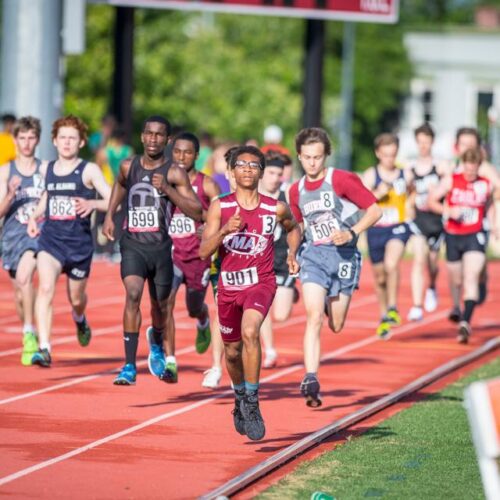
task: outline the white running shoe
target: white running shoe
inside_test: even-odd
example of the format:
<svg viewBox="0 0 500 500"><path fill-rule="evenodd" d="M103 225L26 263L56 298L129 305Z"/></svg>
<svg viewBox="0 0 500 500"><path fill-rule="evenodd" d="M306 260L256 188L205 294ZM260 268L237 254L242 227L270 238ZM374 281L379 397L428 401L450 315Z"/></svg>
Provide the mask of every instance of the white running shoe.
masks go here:
<svg viewBox="0 0 500 500"><path fill-rule="evenodd" d="M202 386L205 387L214 389L218 388L222 376L222 372L221 368L216 367L212 367L204 372L204 378L202 382Z"/></svg>
<svg viewBox="0 0 500 500"><path fill-rule="evenodd" d="M423 313L422 308L417 306L413 306L410 310L407 317L408 321L414 321L412 322L421 321L423 318Z"/></svg>
<svg viewBox="0 0 500 500"><path fill-rule="evenodd" d="M263 364L263 368L266 369L274 368L276 366L277 358L277 354L276 350L272 349L268 349L270 350L266 350L265 357Z"/></svg>
<svg viewBox="0 0 500 500"><path fill-rule="evenodd" d="M432 312L436 310L438 305L438 301L436 292L433 288L428 288L425 293L424 308L426 312Z"/></svg>

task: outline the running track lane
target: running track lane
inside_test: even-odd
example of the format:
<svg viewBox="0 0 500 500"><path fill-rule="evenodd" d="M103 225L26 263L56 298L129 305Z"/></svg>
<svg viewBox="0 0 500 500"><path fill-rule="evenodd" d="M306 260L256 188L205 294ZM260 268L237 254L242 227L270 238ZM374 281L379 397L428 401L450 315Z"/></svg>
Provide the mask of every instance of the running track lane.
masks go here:
<svg viewBox="0 0 500 500"><path fill-rule="evenodd" d="M490 301L476 313L474 335L470 347L455 344L455 329L444 319L449 303L445 298L445 272L440 279L442 308L419 324L403 325L389 342L374 341L372 328L378 316L377 306L371 295L370 266L365 267L361 290L357 293L345 332L335 336L325 328L323 334L323 352L326 358L320 373L324 405L318 410L307 409L297 391L303 369L300 365L304 312L300 303L294 310L293 317L276 333L281 362L275 370L263 372L262 409L267 425L267 435L261 442L253 443L234 432L231 419L232 397L223 391L211 392L200 387L202 372L211 364L207 356L198 356L192 351L193 334L179 298L180 325L178 339L179 360L181 368L179 385L163 385L141 368L136 387L113 387L111 371L122 363L120 328L122 290L117 267L100 263L95 266L89 287L90 305L88 316L94 329L100 332L87 350L77 346L64 296L64 285L59 286L56 304L61 310L55 318L55 340L65 340L54 348L54 366L49 370L19 366L19 352L3 356L0 371L3 380L0 401L12 399L0 406L2 437L0 493L25 497L35 491L38 498L67 498L69 491L74 498L193 498L205 493L311 432L402 386L436 366L474 349L485 341L500 334L496 310L498 306L500 265L492 262ZM8 301L9 285L3 281L0 287L1 351L17 351L19 337L12 333L17 323L12 305ZM402 280L401 309L404 316L410 307L408 282ZM143 334L140 349L141 359L147 353ZM148 306L144 303L144 318L148 318Z"/></svg>

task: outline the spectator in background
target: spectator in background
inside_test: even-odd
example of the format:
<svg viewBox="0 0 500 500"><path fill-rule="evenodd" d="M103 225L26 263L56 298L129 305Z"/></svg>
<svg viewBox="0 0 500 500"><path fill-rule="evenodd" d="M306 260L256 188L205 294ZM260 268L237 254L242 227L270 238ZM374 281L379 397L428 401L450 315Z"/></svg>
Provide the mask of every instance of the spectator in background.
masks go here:
<svg viewBox="0 0 500 500"><path fill-rule="evenodd" d="M12 132L16 119L13 114L5 114L1 116L2 126L2 131L0 131L0 166L11 161L15 160L16 156L16 147Z"/></svg>
<svg viewBox="0 0 500 500"><path fill-rule="evenodd" d="M101 129L91 134L88 141L88 145L92 153L96 155L99 149L105 147L110 139L113 132L117 125L117 121L115 117L111 114L107 114L102 118L101 123Z"/></svg>
<svg viewBox="0 0 500 500"><path fill-rule="evenodd" d="M216 147L209 159L207 165L208 170L211 174L213 179L219 186L221 193L228 193L230 190L229 182L226 175L227 167L225 156L228 150L233 147L238 146L238 144L234 142L225 142Z"/></svg>
<svg viewBox="0 0 500 500"><path fill-rule="evenodd" d="M200 136L200 148L198 157L195 163L195 169L200 172L206 175L211 175L211 173L207 167L207 163L213 151L214 144L212 135L204 130Z"/></svg>
<svg viewBox="0 0 500 500"><path fill-rule="evenodd" d="M263 136L265 145L261 147L261 151L266 155L269 150L273 150L286 155L290 155L290 151L284 146L281 143L283 139L283 133L281 128L277 125L270 125L265 128Z"/></svg>

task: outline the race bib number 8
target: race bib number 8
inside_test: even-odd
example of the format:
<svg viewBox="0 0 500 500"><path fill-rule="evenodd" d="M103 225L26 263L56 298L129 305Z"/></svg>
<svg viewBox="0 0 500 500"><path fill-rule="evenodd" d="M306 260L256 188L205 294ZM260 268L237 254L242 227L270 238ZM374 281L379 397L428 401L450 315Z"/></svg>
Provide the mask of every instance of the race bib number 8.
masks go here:
<svg viewBox="0 0 500 500"><path fill-rule="evenodd" d="M350 262L341 262L339 263L338 272L338 277L341 279L350 279L352 276L352 263Z"/></svg>
<svg viewBox="0 0 500 500"><path fill-rule="evenodd" d="M184 215L175 215L172 219L169 229L169 233L172 237L176 237L180 238L196 234L195 233L195 224L194 220Z"/></svg>
<svg viewBox="0 0 500 500"><path fill-rule="evenodd" d="M130 209L128 215L128 227L130 232L155 232L159 231L159 227L158 212L155 208L146 208Z"/></svg>
<svg viewBox="0 0 500 500"><path fill-rule="evenodd" d="M246 269L235 271L227 271L221 272L221 277L224 287L229 288L238 289L248 287L254 285L258 283L258 275L256 267L251 267Z"/></svg>
<svg viewBox="0 0 500 500"><path fill-rule="evenodd" d="M37 205L37 203L31 202L32 203L27 203L18 208L17 211L16 217L18 221L22 224L28 224L29 219L30 217L34 212Z"/></svg>
<svg viewBox="0 0 500 500"><path fill-rule="evenodd" d="M52 196L49 201L49 219L54 220L71 220L76 219L76 208L75 199L71 197L67 196Z"/></svg>

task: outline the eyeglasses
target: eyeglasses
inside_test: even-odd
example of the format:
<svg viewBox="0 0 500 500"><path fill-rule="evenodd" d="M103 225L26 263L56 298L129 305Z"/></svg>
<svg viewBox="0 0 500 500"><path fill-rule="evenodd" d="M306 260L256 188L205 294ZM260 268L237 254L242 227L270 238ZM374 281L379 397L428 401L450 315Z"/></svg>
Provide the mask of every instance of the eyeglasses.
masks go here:
<svg viewBox="0 0 500 500"><path fill-rule="evenodd" d="M235 163L235 167L240 168L248 167L252 169L259 169L261 168L261 164L259 162L255 161L236 160Z"/></svg>

